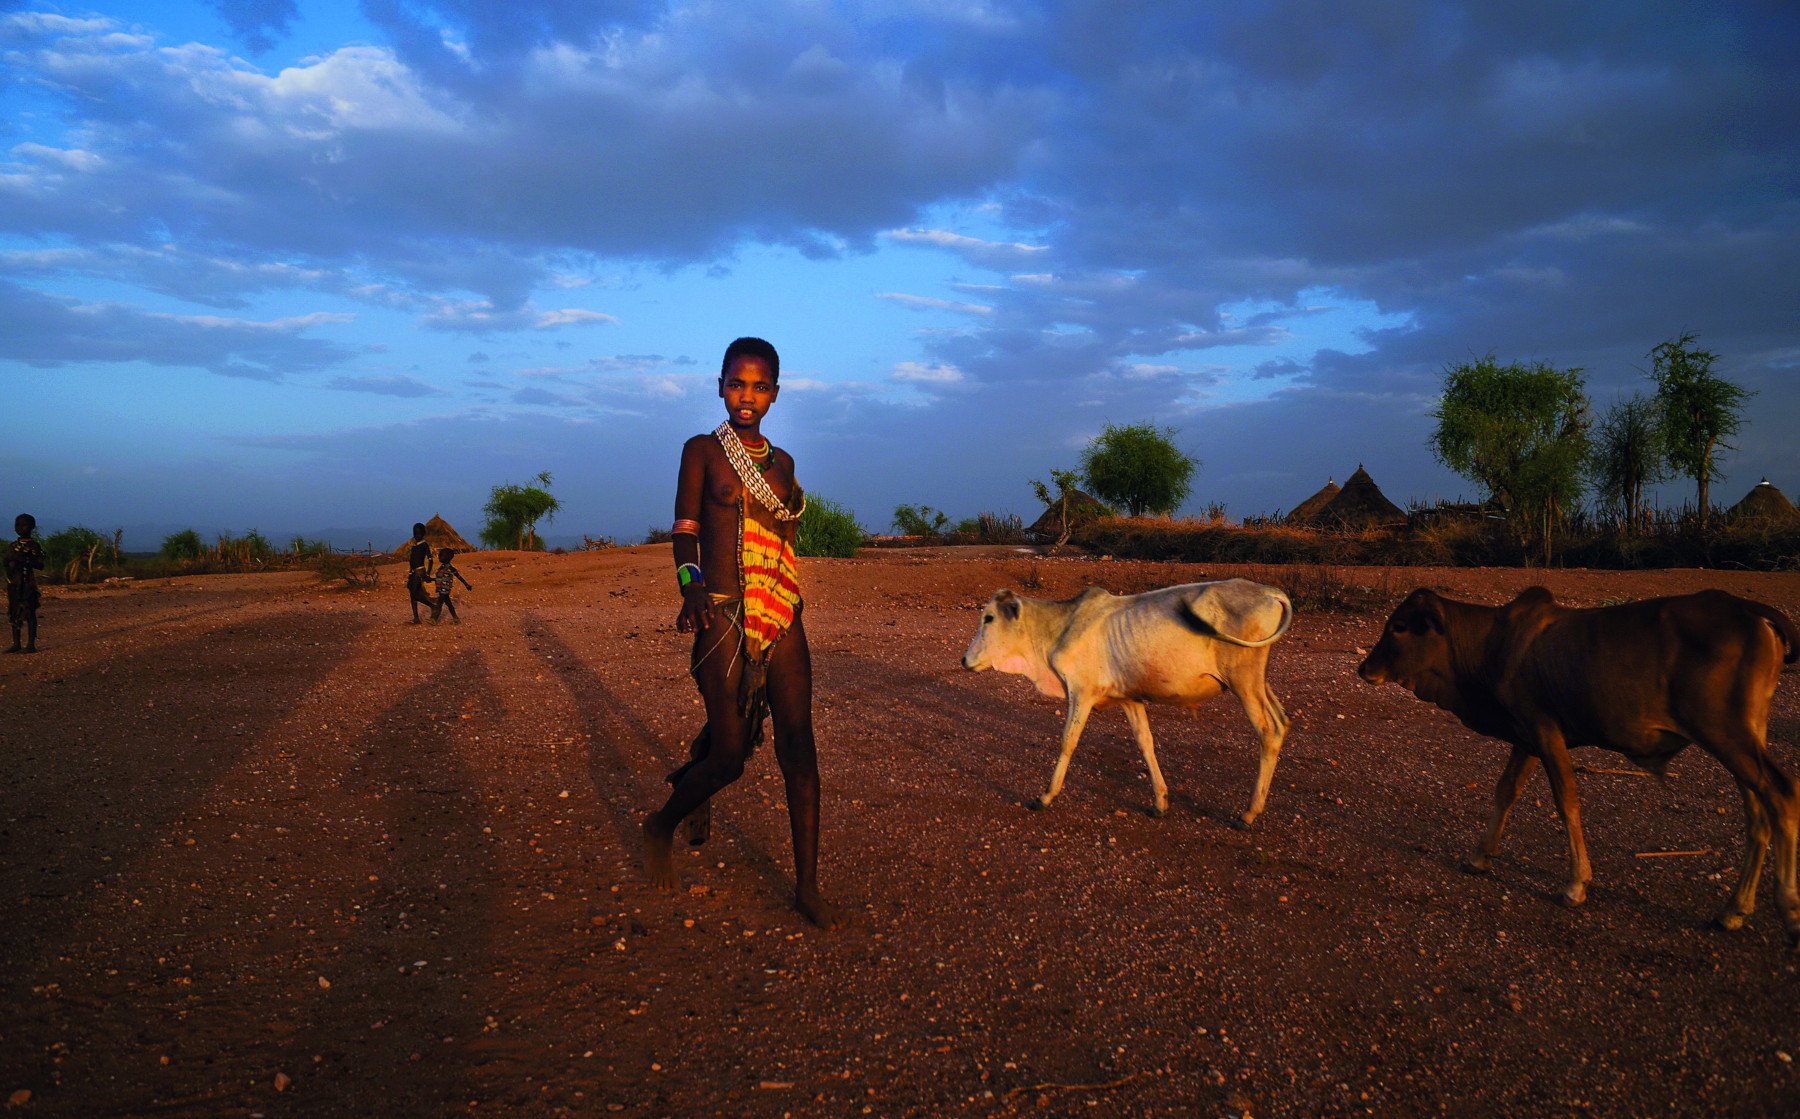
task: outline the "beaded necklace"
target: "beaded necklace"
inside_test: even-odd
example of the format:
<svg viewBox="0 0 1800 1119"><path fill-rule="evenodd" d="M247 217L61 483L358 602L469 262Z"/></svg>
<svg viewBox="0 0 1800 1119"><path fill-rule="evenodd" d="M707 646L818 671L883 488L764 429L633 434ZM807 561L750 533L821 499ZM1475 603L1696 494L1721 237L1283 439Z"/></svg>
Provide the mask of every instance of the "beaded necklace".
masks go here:
<svg viewBox="0 0 1800 1119"><path fill-rule="evenodd" d="M805 500L803 496L798 508L790 511L776 494L757 466L754 457L728 421L724 421L713 432L747 491L779 520L786 521L798 520L805 508ZM771 451L768 442L765 438L762 444L762 457L766 459Z"/></svg>

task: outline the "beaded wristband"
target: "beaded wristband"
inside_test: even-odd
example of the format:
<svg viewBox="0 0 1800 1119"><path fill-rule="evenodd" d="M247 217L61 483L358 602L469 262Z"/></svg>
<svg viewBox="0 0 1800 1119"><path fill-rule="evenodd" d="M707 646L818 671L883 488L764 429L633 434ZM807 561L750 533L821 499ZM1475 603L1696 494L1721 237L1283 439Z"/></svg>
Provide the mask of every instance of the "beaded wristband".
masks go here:
<svg viewBox="0 0 1800 1119"><path fill-rule="evenodd" d="M684 590L691 586L704 586L702 571L696 563L684 563L677 566L676 573L679 588Z"/></svg>

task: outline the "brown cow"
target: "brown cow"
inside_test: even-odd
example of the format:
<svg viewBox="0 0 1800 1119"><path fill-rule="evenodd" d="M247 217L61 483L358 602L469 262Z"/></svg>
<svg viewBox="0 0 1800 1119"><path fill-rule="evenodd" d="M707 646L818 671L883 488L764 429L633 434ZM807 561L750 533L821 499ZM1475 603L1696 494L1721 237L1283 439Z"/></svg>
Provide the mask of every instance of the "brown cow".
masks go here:
<svg viewBox="0 0 1800 1119"><path fill-rule="evenodd" d="M1788 933L1800 949L1800 894L1796 888L1796 841L1800 826L1800 794L1766 749L1768 716L1781 665L1800 657L1800 633L1782 612L1718 590L1590 609L1559 606L1544 587L1532 587L1501 608L1469 604L1418 588L1394 610L1378 643L1357 670L1370 683L1396 682L1420 698L1452 712L1473 731L1509 742L1513 750L1496 787L1492 820L1465 869L1487 872L1511 810L1538 761L1542 761L1568 835L1572 874L1561 899L1570 906L1584 902L1590 875L1569 748L1593 745L1619 752L1641 767L1659 774L1679 751L1695 743L1717 758L1741 786L1748 838L1736 888L1715 923L1734 930L1753 911L1756 886L1773 831L1779 903Z"/></svg>

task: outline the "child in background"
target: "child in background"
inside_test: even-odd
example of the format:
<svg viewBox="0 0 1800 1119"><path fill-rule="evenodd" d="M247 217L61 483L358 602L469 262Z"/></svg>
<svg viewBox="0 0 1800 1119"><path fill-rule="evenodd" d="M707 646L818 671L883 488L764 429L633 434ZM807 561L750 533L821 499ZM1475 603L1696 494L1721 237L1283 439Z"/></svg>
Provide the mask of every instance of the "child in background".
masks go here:
<svg viewBox="0 0 1800 1119"><path fill-rule="evenodd" d="M36 526L35 518L29 514L20 514L15 521L15 532L18 538L7 550L4 560L8 614L14 640L8 653L37 653L37 613L41 598L34 572L46 566L41 545L34 537ZM28 643L21 646L21 630L28 634Z"/></svg>
<svg viewBox="0 0 1800 1119"><path fill-rule="evenodd" d="M461 624L452 599L452 591L455 581L460 580L466 589L473 588L453 565L454 550L447 547L440 550L436 576L436 600L432 607L432 621L435 625L439 620L443 609L448 609L453 624Z"/></svg>

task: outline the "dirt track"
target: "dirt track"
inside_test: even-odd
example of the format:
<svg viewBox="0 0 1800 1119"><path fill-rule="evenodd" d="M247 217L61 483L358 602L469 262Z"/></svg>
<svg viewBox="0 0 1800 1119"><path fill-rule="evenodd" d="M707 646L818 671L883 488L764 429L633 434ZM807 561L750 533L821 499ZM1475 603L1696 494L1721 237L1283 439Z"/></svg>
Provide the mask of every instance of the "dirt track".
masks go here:
<svg viewBox="0 0 1800 1119"><path fill-rule="evenodd" d="M1584 909L1557 907L1566 849L1541 776L1530 787L1491 877L1455 870L1479 832L1504 751L1397 689L1363 686L1352 671L1380 616L1306 612L1274 654L1270 680L1295 719L1265 819L1250 835L1225 826L1247 801L1256 760L1251 730L1229 697L1192 715L1152 710L1174 809L1149 819L1150 788L1121 716L1097 714L1054 810L1025 811L1051 770L1060 711L1019 678L959 671L977 604L1002 584L1060 598L1091 582L1121 590L1242 573L1241 568L912 552L806 565L825 799L823 886L855 916L848 930L820 934L795 918L780 781L766 751L722 798L712 843L677 855L686 890L658 895L637 870L638 823L698 723L664 546L565 557L471 554L463 626L409 627L396 569L376 594L330 591L305 574L177 579L114 589L48 589L39 656L0 658L0 1090L22 1115L266 1115L619 1114L632 1116L1788 1114L1800 1093L1800 965L1786 949L1766 876L1761 911L1736 935L1705 927L1730 885L1743 824L1737 795L1715 761L1690 750L1668 781L1596 772L1580 778L1596 885ZM1389 602L1420 583L1494 602L1537 580L1580 605L1718 585L1800 615L1800 574L1348 570ZM1800 774L1800 677L1784 675L1771 734L1780 764ZM1577 762L1616 769L1616 756L1584 750Z"/></svg>

